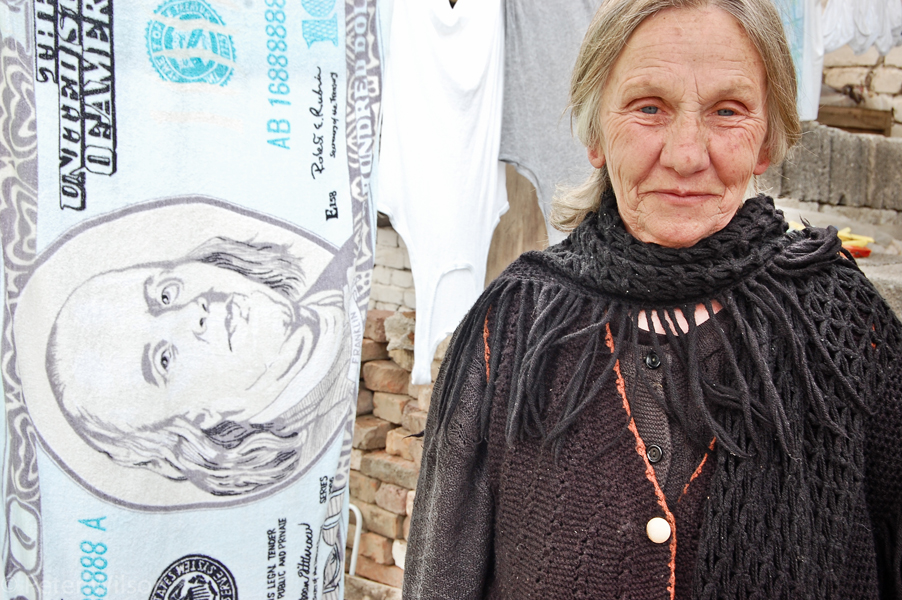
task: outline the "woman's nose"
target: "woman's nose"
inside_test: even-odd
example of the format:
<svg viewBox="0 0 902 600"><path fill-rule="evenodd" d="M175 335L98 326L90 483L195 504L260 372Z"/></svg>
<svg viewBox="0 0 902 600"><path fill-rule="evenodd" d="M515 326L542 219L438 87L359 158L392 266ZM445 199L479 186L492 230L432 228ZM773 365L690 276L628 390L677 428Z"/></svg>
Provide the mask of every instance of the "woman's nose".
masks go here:
<svg viewBox="0 0 902 600"><path fill-rule="evenodd" d="M661 161L664 166L673 169L681 176L689 176L705 169L709 166L710 162L707 146L707 137L703 126L694 115L680 115L670 126L662 153Z"/></svg>

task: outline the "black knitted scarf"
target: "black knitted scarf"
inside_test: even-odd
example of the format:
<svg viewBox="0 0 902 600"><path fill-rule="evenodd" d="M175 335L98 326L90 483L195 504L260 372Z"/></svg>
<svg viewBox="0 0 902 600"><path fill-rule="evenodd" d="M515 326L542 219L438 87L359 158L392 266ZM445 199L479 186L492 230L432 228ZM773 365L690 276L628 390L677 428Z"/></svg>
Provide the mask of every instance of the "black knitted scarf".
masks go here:
<svg viewBox="0 0 902 600"><path fill-rule="evenodd" d="M455 409L465 378L463 354L480 343L488 314L496 325L490 337L490 374L481 420L485 436L503 347L514 347L506 430L508 440L538 438L557 451L569 427L598 399L600 390L610 382L623 340L638 341L640 312L649 331L653 312L664 325L675 322L678 308L688 320L688 333L668 325L665 337L689 377L690 397L675 398L667 371L658 401L696 443L707 445L712 435L717 437L716 464L705 513L694 585L695 598L832 598L837 593L852 532L849 517L864 476L863 423L886 388L887 348L900 348L900 323L841 246L834 229L809 228L789 234L781 213L765 195L749 199L725 228L688 249L672 249L635 240L624 228L611 192L565 242L541 252L526 253L490 286L461 325L450 348L444 384L436 401L441 429ZM565 393L565 407L556 422L547 422L547 376L558 345L578 341L585 346ZM702 304L714 320L728 372L713 380L706 376L696 354L698 330L693 314ZM614 353L608 351L603 338L608 325L615 333ZM588 380L597 360L606 362L601 378Z"/></svg>

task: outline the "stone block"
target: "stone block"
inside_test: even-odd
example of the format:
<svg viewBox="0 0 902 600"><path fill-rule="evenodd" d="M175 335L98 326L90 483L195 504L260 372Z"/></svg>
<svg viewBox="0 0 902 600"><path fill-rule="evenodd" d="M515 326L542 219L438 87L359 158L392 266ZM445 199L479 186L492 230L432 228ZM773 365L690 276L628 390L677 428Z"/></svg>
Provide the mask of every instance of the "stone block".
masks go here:
<svg viewBox="0 0 902 600"><path fill-rule="evenodd" d="M406 251L400 248L377 245L375 251L374 264L380 265L395 269L403 269L408 259Z"/></svg>
<svg viewBox="0 0 902 600"><path fill-rule="evenodd" d="M902 95L892 98L892 106L894 113L894 121L898 123L902 123ZM899 47L902 48L902 46Z"/></svg>
<svg viewBox="0 0 902 600"><path fill-rule="evenodd" d="M829 196L830 152L832 133L838 130L814 123L815 124L804 124L802 139L784 163L782 195L800 200L812 200L826 203Z"/></svg>
<svg viewBox="0 0 902 600"><path fill-rule="evenodd" d="M415 397L421 410L428 412L431 404L431 400L434 388L434 384L424 384L426 385L415 386L411 386L410 394Z"/></svg>
<svg viewBox="0 0 902 600"><path fill-rule="evenodd" d="M396 394L407 394L410 377L409 373L393 362L389 360L378 360L368 362L363 365L363 374L365 383L367 388L376 392L386 392Z"/></svg>
<svg viewBox="0 0 902 600"><path fill-rule="evenodd" d="M358 449L352 449L351 454L350 469L359 471L361 464L363 453L363 451Z"/></svg>
<svg viewBox="0 0 902 600"><path fill-rule="evenodd" d="M406 515L406 508L407 492L410 490L388 483L383 483L377 491L375 497L376 505L390 512L400 515Z"/></svg>
<svg viewBox="0 0 902 600"><path fill-rule="evenodd" d="M896 46L890 50L888 54L884 57L884 65L897 67L902 68L902 46ZM877 48L871 48L875 50Z"/></svg>
<svg viewBox="0 0 902 600"><path fill-rule="evenodd" d="M423 451L423 437L413 438L408 448L411 456L412 460L418 469L421 468L421 464Z"/></svg>
<svg viewBox="0 0 902 600"><path fill-rule="evenodd" d="M387 285L391 283L391 274L394 270L389 268L382 265L376 265L373 269L373 283L383 284Z"/></svg>
<svg viewBox="0 0 902 600"><path fill-rule="evenodd" d="M385 447L386 434L397 426L374 415L365 415L357 417L354 428L352 446L357 449L364 450L380 449Z"/></svg>
<svg viewBox="0 0 902 600"><path fill-rule="evenodd" d="M411 521L411 516L406 516L403 522L402 529L402 535L403 539L408 540L409 538L410 527Z"/></svg>
<svg viewBox="0 0 902 600"><path fill-rule="evenodd" d="M364 388L358 390L356 413L357 416L370 414L373 410L373 392Z"/></svg>
<svg viewBox="0 0 902 600"><path fill-rule="evenodd" d="M360 556L356 566L356 572L357 576L372 580L395 588L401 588L403 581L403 570L396 566L381 565L366 557Z"/></svg>
<svg viewBox="0 0 902 600"><path fill-rule="evenodd" d="M356 471L351 471L349 479L349 491L352 501L360 501L371 504L375 504L376 493L380 486L381 482Z"/></svg>
<svg viewBox="0 0 902 600"><path fill-rule="evenodd" d="M394 540L392 544L392 555L394 563L402 569L405 569L405 562L407 546L407 542L403 540Z"/></svg>
<svg viewBox="0 0 902 600"><path fill-rule="evenodd" d="M428 414L424 411L420 410L407 411L403 416L402 421L402 426L412 433L419 433L424 432Z"/></svg>
<svg viewBox="0 0 902 600"><path fill-rule="evenodd" d="M385 324L385 328L386 336L389 342L388 349L392 350L396 348L410 350L414 350L415 328L415 316L411 313L396 313L386 319Z"/></svg>
<svg viewBox="0 0 902 600"><path fill-rule="evenodd" d="M848 133L840 130L831 131L829 186L829 194L826 200L828 204L857 207L866 206L868 180L874 153L875 136Z"/></svg>
<svg viewBox="0 0 902 600"><path fill-rule="evenodd" d="M411 432L401 427L390 431L386 437L386 444L385 451L394 456L399 456L408 460L413 460L409 451L410 441L416 438L410 438Z"/></svg>
<svg viewBox="0 0 902 600"><path fill-rule="evenodd" d="M874 92L894 95L902 92L902 69L893 67L887 67L877 67L874 71L871 82L871 88Z"/></svg>
<svg viewBox="0 0 902 600"><path fill-rule="evenodd" d="M401 424L403 417L405 407L412 399L405 394L394 394L382 392L375 392L373 401L374 405L373 415L394 424Z"/></svg>
<svg viewBox="0 0 902 600"><path fill-rule="evenodd" d="M902 124L896 123L892 126L891 137L896 138L902 138Z"/></svg>
<svg viewBox="0 0 902 600"><path fill-rule="evenodd" d="M344 595L345 600L402 600L401 589L356 576L346 576ZM348 566L349 561L346 561L344 565Z"/></svg>
<svg viewBox="0 0 902 600"><path fill-rule="evenodd" d="M383 360L388 358L387 342L378 342L364 338L362 342L361 353L361 362L367 362L371 360Z"/></svg>
<svg viewBox="0 0 902 600"><path fill-rule="evenodd" d="M367 476L408 489L415 489L419 473L417 466L411 461L391 455L384 451L375 451L362 456L360 471Z"/></svg>
<svg viewBox="0 0 902 600"><path fill-rule="evenodd" d="M894 108L892 102L893 96L887 93L869 93L864 97L864 101L861 107L873 110L890 111Z"/></svg>
<svg viewBox="0 0 902 600"><path fill-rule="evenodd" d="M404 295L404 290L395 286L391 285L376 284L374 283L371 290L371 296L375 301L399 304L403 303Z"/></svg>
<svg viewBox="0 0 902 600"><path fill-rule="evenodd" d="M398 311L400 309L400 305L386 302L376 302L371 299L373 308L386 311L393 313Z"/></svg>
<svg viewBox="0 0 902 600"><path fill-rule="evenodd" d="M367 315L364 332L364 337L377 342L388 342L385 331L385 320L393 315L393 312L382 310L369 310Z"/></svg>
<svg viewBox="0 0 902 600"><path fill-rule="evenodd" d="M353 547L353 541L355 534L356 528L356 524L350 523L348 526L348 532L346 542L346 547L350 549Z"/></svg>
<svg viewBox="0 0 902 600"><path fill-rule="evenodd" d="M414 355L413 351L399 348L396 348L389 351L388 352L389 357L397 364L405 370L409 372L412 371L414 360Z"/></svg>
<svg viewBox="0 0 902 600"><path fill-rule="evenodd" d="M398 539L403 533L403 523L404 517L386 510L373 504L361 502L355 502L361 512L363 520L364 530L377 533L391 539Z"/></svg>
<svg viewBox="0 0 902 600"><path fill-rule="evenodd" d="M859 55L854 54L853 50L847 45L833 52L825 54L824 59L824 68L855 66L873 66L877 64L880 56L879 52L875 46L871 46L867 51Z"/></svg>
<svg viewBox="0 0 902 600"><path fill-rule="evenodd" d="M824 83L834 89L841 90L844 86L848 85L862 89L866 87L866 82L870 69L866 67L840 67L826 70L824 74Z"/></svg>
<svg viewBox="0 0 902 600"><path fill-rule="evenodd" d="M762 175L757 178L759 190L763 193L774 198L780 197L782 191L783 179L783 168L782 163L777 165L771 165Z"/></svg>
<svg viewBox="0 0 902 600"><path fill-rule="evenodd" d="M416 492L415 490L409 490L407 494L406 509L406 513L408 516L412 514L415 500Z"/></svg>
<svg viewBox="0 0 902 600"><path fill-rule="evenodd" d="M368 558L379 564L386 565L390 565L394 564L392 552L392 540L378 534L371 532L366 532L361 534L359 549L359 556L363 556Z"/></svg>
<svg viewBox="0 0 902 600"><path fill-rule="evenodd" d="M376 241L377 245L389 247L398 247L399 236L393 228L389 227L377 227L377 237Z"/></svg>
<svg viewBox="0 0 902 600"><path fill-rule="evenodd" d="M891 138L876 137L873 165L868 188L869 193L868 204L871 208L902 210L902 140Z"/></svg>
<svg viewBox="0 0 902 600"><path fill-rule="evenodd" d="M404 306L410 309L416 309L416 295L414 290L409 289L404 292L403 299L403 306Z"/></svg>
<svg viewBox="0 0 902 600"><path fill-rule="evenodd" d="M391 273L391 283L396 286L403 288L412 288L414 285L412 274L410 271L402 270L393 270Z"/></svg>

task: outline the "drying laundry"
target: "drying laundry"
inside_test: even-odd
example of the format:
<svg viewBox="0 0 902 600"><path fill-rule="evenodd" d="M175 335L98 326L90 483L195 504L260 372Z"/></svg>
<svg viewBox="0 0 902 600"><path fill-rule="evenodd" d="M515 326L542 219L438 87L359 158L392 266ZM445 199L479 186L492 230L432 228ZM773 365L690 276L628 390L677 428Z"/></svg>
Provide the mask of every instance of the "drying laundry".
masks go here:
<svg viewBox="0 0 902 600"><path fill-rule="evenodd" d="M416 292L417 316L412 381L417 384L429 383L431 360L440 341L457 327L458 322L483 290L487 257L493 231L507 205L503 165L498 161L502 103L503 29L501 0L459 0L452 9L447 0L393 0L383 94L383 108L377 208L390 216L394 227L407 245Z"/></svg>
<svg viewBox="0 0 902 600"><path fill-rule="evenodd" d="M563 1L505 0L505 59L504 104L501 135L500 160L510 163L535 186L540 207L544 217L550 243L556 243L566 236L549 225L550 206L557 186L581 184L592 171L583 146L571 133L569 117L566 113L570 77L582 39L595 12L600 4L600 0Z"/></svg>

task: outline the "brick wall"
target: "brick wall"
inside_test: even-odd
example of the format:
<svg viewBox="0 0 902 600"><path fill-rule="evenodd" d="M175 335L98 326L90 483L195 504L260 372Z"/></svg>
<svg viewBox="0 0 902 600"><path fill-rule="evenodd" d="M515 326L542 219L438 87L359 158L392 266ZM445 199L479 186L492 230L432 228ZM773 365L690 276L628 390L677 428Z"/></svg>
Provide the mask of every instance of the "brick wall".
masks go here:
<svg viewBox="0 0 902 600"><path fill-rule="evenodd" d="M368 312L362 349L361 377L354 434L349 488L351 500L361 511L363 523L355 578L347 577L345 597L349 600L399 600L411 513L422 452L422 439L409 436L424 431L433 385L414 386L409 383L413 357L412 346L415 321L413 313L375 309ZM447 346L447 341L440 345L433 363L433 380ZM352 522L348 537L349 548L357 525Z"/></svg>
<svg viewBox="0 0 902 600"><path fill-rule="evenodd" d="M375 265L373 273L373 282L370 299L369 308L374 309L394 311L409 311L416 308L414 287L408 252L404 242L391 226L382 226L377 228L377 241L375 255Z"/></svg>
<svg viewBox="0 0 902 600"><path fill-rule="evenodd" d="M824 56L824 84L841 91L845 86L850 86L863 100L858 106L878 110L893 110L895 124L892 130L892 137L902 137L902 46L893 48L886 56L880 56L875 46L863 54L857 56L847 46Z"/></svg>

